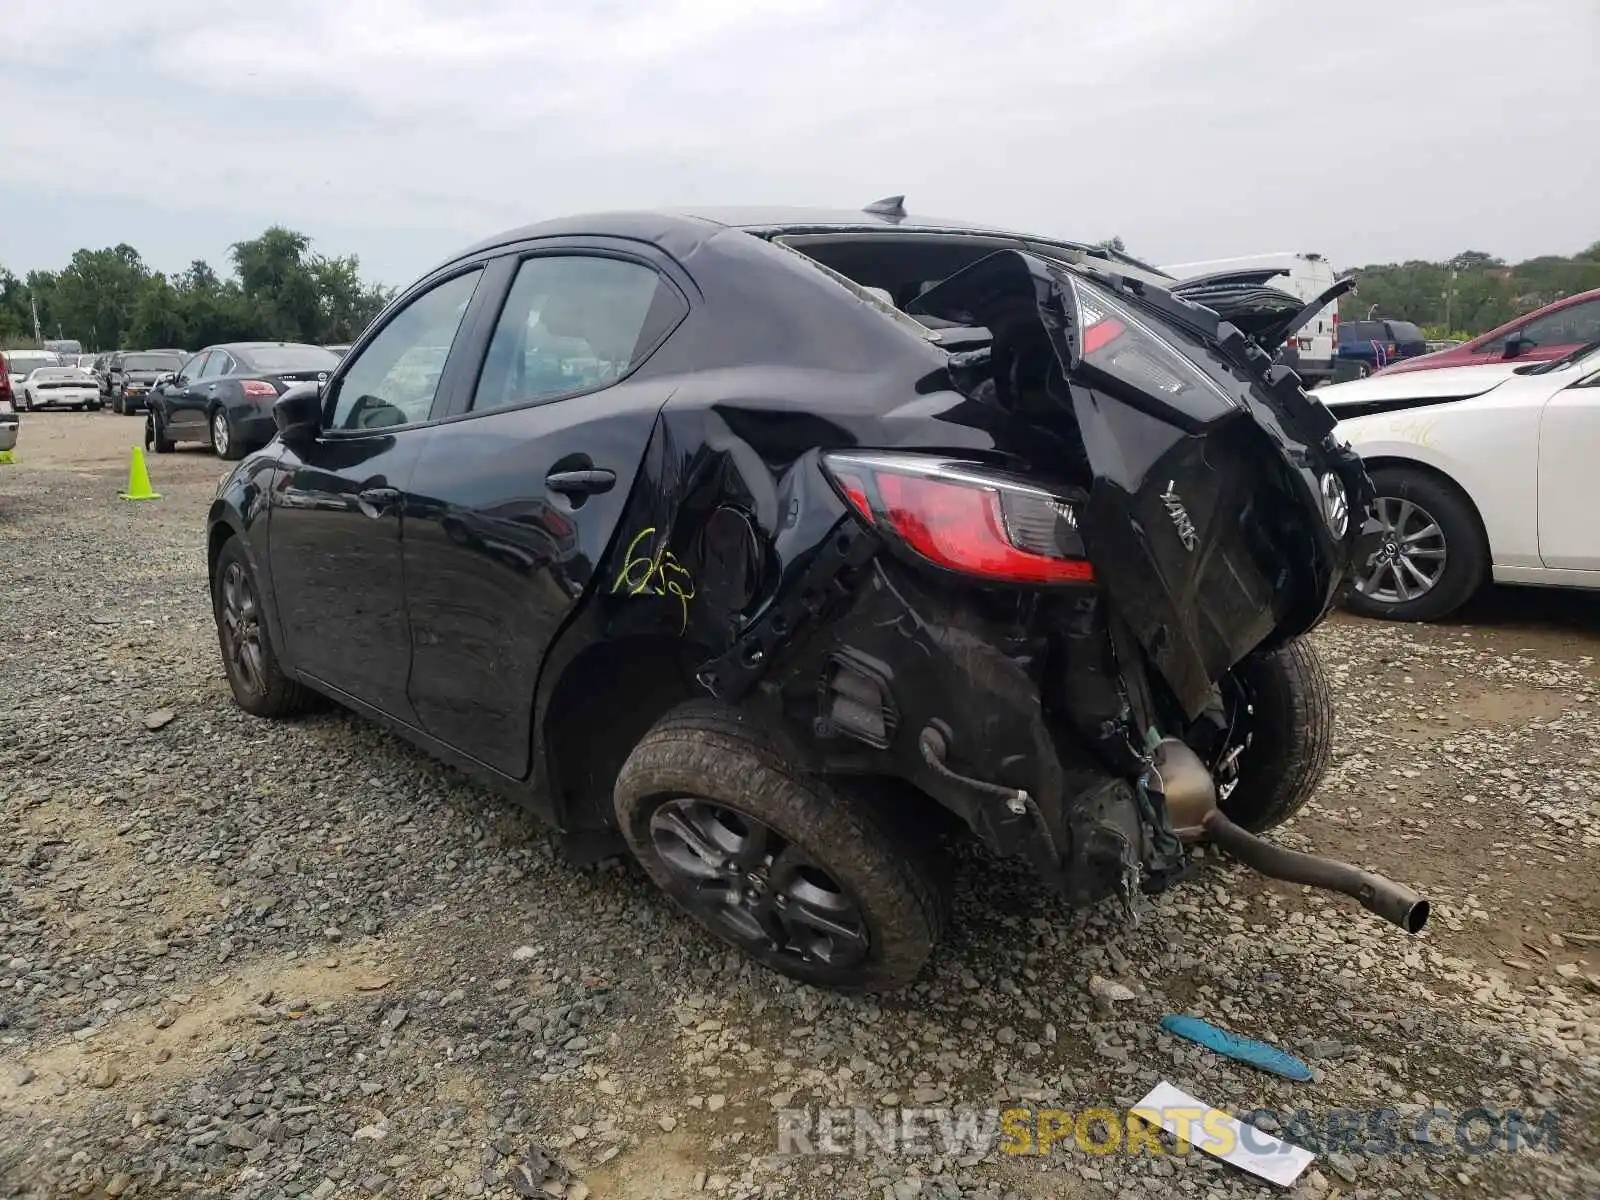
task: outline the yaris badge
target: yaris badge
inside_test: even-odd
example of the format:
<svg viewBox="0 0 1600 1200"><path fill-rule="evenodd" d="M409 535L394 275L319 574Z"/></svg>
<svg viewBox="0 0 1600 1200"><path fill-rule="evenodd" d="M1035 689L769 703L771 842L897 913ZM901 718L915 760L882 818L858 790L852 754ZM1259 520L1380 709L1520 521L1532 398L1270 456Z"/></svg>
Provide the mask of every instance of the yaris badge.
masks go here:
<svg viewBox="0 0 1600 1200"><path fill-rule="evenodd" d="M1168 487L1161 497L1172 520L1180 540L1187 551L1193 552L1198 544L1198 532L1178 494L1175 490L1175 481L1169 480Z"/></svg>

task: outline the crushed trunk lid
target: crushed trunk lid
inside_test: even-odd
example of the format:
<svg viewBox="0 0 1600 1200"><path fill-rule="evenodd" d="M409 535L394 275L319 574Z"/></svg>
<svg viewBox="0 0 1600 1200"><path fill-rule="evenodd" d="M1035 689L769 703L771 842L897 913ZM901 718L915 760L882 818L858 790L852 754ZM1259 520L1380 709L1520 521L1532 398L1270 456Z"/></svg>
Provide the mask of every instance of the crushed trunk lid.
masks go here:
<svg viewBox="0 0 1600 1200"><path fill-rule="evenodd" d="M1183 708L1193 717L1208 703L1213 683L1249 652L1308 630L1325 614L1347 569L1351 532L1332 533L1326 503L1361 505L1370 486L1356 456L1332 444L1333 414L1303 392L1293 371L1275 365L1264 343L1286 335L1305 306L1285 293L1252 300L1253 291L1236 295L1235 314L1255 318L1255 335L1172 291L1085 267L1068 267L1025 252L1008 250L989 256L924 293L910 309L993 331L992 349L952 357L952 374L965 391L1044 336L1069 386L1056 390L1055 413L1032 411L1030 417L1076 435L1093 481L1082 527L1098 579Z"/></svg>

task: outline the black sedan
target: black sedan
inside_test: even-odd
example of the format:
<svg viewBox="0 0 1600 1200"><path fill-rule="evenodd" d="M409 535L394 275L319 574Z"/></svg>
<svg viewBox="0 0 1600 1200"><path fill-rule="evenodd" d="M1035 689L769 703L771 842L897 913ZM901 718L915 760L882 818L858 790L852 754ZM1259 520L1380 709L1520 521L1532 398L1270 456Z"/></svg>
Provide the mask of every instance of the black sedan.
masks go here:
<svg viewBox="0 0 1600 1200"><path fill-rule="evenodd" d="M293 383L325 381L340 359L320 346L283 342L239 342L206 347L184 362L174 377L161 383L150 397L145 443L159 453L171 452L180 441L207 443L223 459L239 460L248 451L267 444L275 432L271 411L276 399Z"/></svg>
<svg viewBox="0 0 1600 1200"><path fill-rule="evenodd" d="M1314 790L1330 755L1331 706L1308 632L1342 588L1354 540L1347 516L1371 491L1358 459L1330 438L1336 423L1271 356L1300 318L1299 298L1243 291L1235 320L1184 299L1176 282L1105 251L980 228L917 222L889 201L858 213L616 214L551 222L492 238L448 261L395 299L318 385L289 388L272 409L279 436L223 479L208 515L208 570L223 662L234 698L250 714L280 718L329 696L536 807L579 857L628 851L705 928L776 969L817 984L892 988L917 974L944 921L943 832L1025 860L1072 904L1133 899L1183 873L1182 839L1215 838L1266 872L1344 890L1410 929L1427 913L1416 895L1349 867L1278 852L1249 833L1286 821Z"/></svg>

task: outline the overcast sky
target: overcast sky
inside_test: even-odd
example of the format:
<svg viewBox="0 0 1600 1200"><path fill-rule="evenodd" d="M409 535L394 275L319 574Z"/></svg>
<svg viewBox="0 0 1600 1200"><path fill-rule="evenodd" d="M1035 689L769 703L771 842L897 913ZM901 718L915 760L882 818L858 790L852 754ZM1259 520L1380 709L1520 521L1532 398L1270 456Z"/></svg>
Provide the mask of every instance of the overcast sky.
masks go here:
<svg viewBox="0 0 1600 1200"><path fill-rule="evenodd" d="M15 272L62 265L73 249L131 242L155 268L176 271L198 256L225 267L227 245L277 222L310 234L326 254L358 253L368 277L403 284L455 249L496 230L570 212L609 208L769 202L852 207L900 191L914 213L955 216L1089 241L1120 234L1135 254L1163 263L1281 250L1321 250L1342 266L1481 249L1513 259L1578 250L1600 238L1600 4L1595 0L1296 0L966 0L785 0L781 6L733 0L9 0L0 32L0 260Z"/></svg>

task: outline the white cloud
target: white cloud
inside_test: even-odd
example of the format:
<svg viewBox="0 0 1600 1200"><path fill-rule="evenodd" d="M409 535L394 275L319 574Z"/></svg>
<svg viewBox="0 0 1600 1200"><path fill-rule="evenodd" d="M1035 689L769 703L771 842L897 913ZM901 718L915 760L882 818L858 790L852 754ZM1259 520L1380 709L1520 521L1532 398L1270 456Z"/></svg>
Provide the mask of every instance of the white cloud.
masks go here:
<svg viewBox="0 0 1600 1200"><path fill-rule="evenodd" d="M652 6L495 0L20 0L0 41L0 107L28 117L0 127L0 183L18 189L140 199L181 214L199 207L310 225L435 230L468 239L507 225L592 207L754 201L849 204L904 190L916 208L1091 238L1120 232L1136 250L1169 260L1292 247L1324 250L1345 261L1447 252L1468 244L1508 254L1574 249L1594 239L1596 43L1600 14L1591 0L1394 5L1358 0L1316 8L1242 0L953 4L793 0L780 7L721 0L664 0ZM159 174L104 165L148 161L153 146L167 147ZM19 255L0 211L0 260ZM1504 52L1507 24L1516 29L1517 54Z"/></svg>

